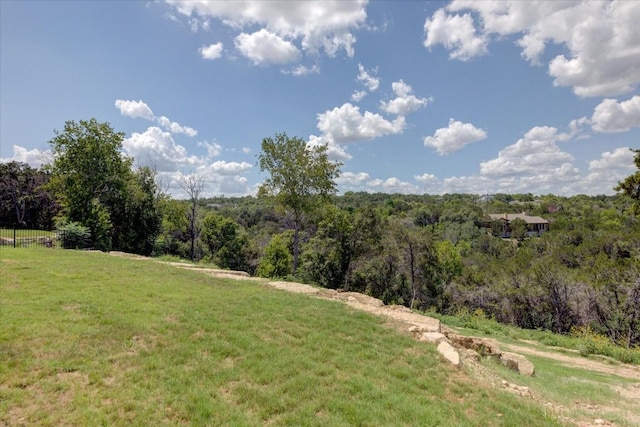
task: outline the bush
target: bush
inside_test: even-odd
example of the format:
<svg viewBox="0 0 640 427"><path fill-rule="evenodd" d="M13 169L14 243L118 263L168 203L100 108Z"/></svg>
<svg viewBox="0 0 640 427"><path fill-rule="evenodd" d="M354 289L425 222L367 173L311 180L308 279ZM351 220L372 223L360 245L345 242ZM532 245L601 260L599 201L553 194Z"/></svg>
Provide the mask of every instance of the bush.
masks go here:
<svg viewBox="0 0 640 427"><path fill-rule="evenodd" d="M61 241L61 244L64 249L83 249L88 247L91 239L91 234L88 227L86 227L76 222L72 222L65 224L58 227L59 240Z"/></svg>

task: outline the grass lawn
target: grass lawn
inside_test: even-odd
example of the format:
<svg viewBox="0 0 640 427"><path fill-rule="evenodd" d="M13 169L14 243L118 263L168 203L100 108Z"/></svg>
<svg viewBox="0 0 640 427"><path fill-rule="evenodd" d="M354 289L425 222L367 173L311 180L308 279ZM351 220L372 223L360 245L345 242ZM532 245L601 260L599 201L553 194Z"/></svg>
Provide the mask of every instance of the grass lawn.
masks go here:
<svg viewBox="0 0 640 427"><path fill-rule="evenodd" d="M0 248L0 424L17 425L221 425L416 426L559 425L541 407L502 391L486 388L440 360L433 346L397 333L382 320L337 303L284 292L252 282L227 281L157 263L116 257L101 253L31 248L22 249Z"/></svg>

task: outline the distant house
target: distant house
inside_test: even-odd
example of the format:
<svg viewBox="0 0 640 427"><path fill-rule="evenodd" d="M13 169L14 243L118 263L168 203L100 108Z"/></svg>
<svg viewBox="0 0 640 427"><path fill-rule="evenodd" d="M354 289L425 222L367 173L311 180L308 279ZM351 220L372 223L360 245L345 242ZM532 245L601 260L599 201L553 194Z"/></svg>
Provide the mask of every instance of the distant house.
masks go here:
<svg viewBox="0 0 640 427"><path fill-rule="evenodd" d="M527 225L527 234L530 236L538 236L543 233L549 231L549 222L546 220L538 216L532 216L526 215L524 212L520 214L507 213L501 214L488 214L492 222L497 220L503 222L502 229L502 237L510 237L511 230L509 224L513 219L520 219L525 221Z"/></svg>

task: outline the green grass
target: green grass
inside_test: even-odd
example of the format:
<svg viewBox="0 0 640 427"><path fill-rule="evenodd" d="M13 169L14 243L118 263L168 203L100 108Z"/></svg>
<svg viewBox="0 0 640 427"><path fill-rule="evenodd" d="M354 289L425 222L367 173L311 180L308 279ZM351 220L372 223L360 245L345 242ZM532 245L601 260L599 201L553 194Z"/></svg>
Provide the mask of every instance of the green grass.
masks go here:
<svg viewBox="0 0 640 427"><path fill-rule="evenodd" d="M0 424L59 425L311 425L414 426L559 425L544 409L509 394L480 385L440 360L432 346L399 334L381 320L337 303L279 291L251 282L227 281L161 264L90 252L0 248Z"/></svg>

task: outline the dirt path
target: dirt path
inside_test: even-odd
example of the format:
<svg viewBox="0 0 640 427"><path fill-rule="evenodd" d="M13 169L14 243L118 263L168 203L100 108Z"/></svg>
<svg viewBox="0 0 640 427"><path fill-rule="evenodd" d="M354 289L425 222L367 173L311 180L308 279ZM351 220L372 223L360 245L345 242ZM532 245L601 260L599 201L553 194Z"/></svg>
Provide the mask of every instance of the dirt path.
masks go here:
<svg viewBox="0 0 640 427"><path fill-rule="evenodd" d="M640 366L620 364L611 365L591 359L578 356L580 355L573 356L557 352L545 351L524 346L520 346L512 344L503 344L500 346L507 350L526 355L533 355L555 360L561 362L567 366L581 368L606 374L615 375L623 378L632 379L640 381Z"/></svg>

